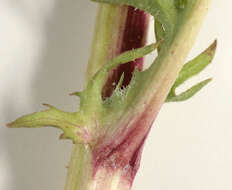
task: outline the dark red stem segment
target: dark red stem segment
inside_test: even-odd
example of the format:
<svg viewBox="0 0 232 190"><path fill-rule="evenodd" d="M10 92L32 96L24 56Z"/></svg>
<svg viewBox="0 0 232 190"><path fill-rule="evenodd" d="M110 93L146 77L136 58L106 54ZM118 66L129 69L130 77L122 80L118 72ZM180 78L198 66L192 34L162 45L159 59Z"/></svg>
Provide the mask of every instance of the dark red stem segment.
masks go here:
<svg viewBox="0 0 232 190"><path fill-rule="evenodd" d="M118 39L119 41L122 40L122 42L117 44L121 44L116 51L120 53L122 53L129 50L142 47L146 44L146 40L148 27L149 17L145 12L137 9L133 7L130 6L128 7L126 23L124 29L124 31L122 31L122 38ZM134 61L121 65L110 73L108 77L108 79L103 89L103 94L102 92L103 99L104 99L111 96L114 89L115 89L116 85L119 81L122 74L123 72L124 74L123 88L129 84L133 74L135 67L142 71L144 60L143 58L139 58Z"/></svg>

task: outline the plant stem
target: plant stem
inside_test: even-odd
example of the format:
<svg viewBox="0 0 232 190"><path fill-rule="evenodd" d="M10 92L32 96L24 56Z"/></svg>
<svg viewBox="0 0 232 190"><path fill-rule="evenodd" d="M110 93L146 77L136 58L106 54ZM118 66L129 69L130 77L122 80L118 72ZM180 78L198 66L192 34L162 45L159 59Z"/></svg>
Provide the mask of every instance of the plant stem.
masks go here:
<svg viewBox="0 0 232 190"><path fill-rule="evenodd" d="M68 168L68 173L65 190L82 190L80 189L86 190L88 189L89 181L91 180L92 168L91 169L92 156L91 151L89 147L81 144L77 144L79 145L74 145L73 147L70 164Z"/></svg>
<svg viewBox="0 0 232 190"><path fill-rule="evenodd" d="M99 6L91 54L86 77L88 82L92 77L103 65L108 63L110 59L125 51L144 46L146 42L148 23L149 18L147 14L132 7L126 6L120 6L100 4ZM73 149L71 159L69 166L67 180L65 190L130 190L134 176L128 178L127 173L123 172L123 168L119 168L112 170L107 169L102 166L99 167L94 164L94 155L91 148L87 145L80 145L78 144L73 146ZM114 84L118 82L123 72L125 75L124 85L128 84L131 78L133 72L136 67L142 70L143 62L143 57L116 69L111 72L102 93L103 93L103 98L109 96L112 92L114 88Z"/></svg>
<svg viewBox="0 0 232 190"><path fill-rule="evenodd" d="M70 163L69 172L67 178L67 183L65 189L66 190L122 190L130 190L131 186L131 183L124 179L123 172L121 169L112 171L110 171L105 168L101 168L96 171L94 167L93 166L93 159L91 149L90 147L82 145L74 145Z"/></svg>
<svg viewBox="0 0 232 190"><path fill-rule="evenodd" d="M86 77L88 82L93 76L103 65L107 64L109 60L113 58L114 56L119 54L119 47L121 46L122 40L122 33L124 29L127 16L127 6L123 6L107 5L99 4L97 17L96 18L96 22L94 35L91 53L88 65Z"/></svg>

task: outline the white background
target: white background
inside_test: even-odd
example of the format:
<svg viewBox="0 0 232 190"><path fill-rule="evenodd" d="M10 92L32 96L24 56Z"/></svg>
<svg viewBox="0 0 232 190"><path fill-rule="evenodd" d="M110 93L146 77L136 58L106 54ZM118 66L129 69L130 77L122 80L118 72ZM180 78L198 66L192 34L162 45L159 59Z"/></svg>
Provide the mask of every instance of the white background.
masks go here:
<svg viewBox="0 0 232 190"><path fill-rule="evenodd" d="M68 96L70 92L82 89L90 48L96 11L96 5L86 0L0 0L0 190L62 190L65 183L66 170L72 146L70 142L57 140L60 132L53 128L39 129L5 129L5 123L11 121L20 115L43 109L40 103L49 103L68 111L74 111L78 105L78 101ZM217 53L212 65L200 76L190 82L186 86L190 85L207 77L213 77L214 81L191 100L184 103L174 103L164 105L146 143L140 170L134 184L134 190L232 190L231 178L232 174L232 99L232 46L232 14L231 10L232 2L228 0L215 0L190 57L196 55L217 38L219 43ZM151 57L147 60L151 62Z"/></svg>

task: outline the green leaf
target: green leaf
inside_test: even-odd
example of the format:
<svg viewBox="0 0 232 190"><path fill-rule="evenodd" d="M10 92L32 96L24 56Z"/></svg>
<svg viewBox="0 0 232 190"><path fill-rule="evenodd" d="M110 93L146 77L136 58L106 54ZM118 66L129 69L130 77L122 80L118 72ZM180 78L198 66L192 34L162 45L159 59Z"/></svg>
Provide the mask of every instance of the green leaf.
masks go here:
<svg viewBox="0 0 232 190"><path fill-rule="evenodd" d="M177 102L184 101L189 99L195 95L197 93L210 82L212 81L212 79L208 79L206 80L205 80L195 85L189 89L182 93L178 95L174 95L170 94L169 95L166 100L166 102Z"/></svg>
<svg viewBox="0 0 232 190"><path fill-rule="evenodd" d="M114 91L119 91L121 88L123 84L124 77L124 73L123 72L118 83Z"/></svg>
<svg viewBox="0 0 232 190"><path fill-rule="evenodd" d="M200 83L196 85L190 89L183 93L177 96L175 92L177 87L178 87L189 79L197 75L201 72L210 64L214 57L217 45L217 41L213 41L215 42L210 46L203 52L194 59L185 64L180 72L178 77L175 82L167 98L166 102L177 101L182 101L186 100L190 98L194 95L207 84L208 84L207 80Z"/></svg>
<svg viewBox="0 0 232 190"><path fill-rule="evenodd" d="M49 107L49 109L44 111L38 112L24 116L19 118L13 122L6 125L10 128L20 128L24 127L29 128L39 128L45 126L50 126L61 129L64 133L61 137L63 139L71 139L73 142L78 143L82 143L87 142L89 137L88 134L88 130L83 128L83 121L80 120L80 116L76 113L70 113L62 111L50 105L46 104L43 104L48 107Z"/></svg>
<svg viewBox="0 0 232 190"><path fill-rule="evenodd" d="M197 75L201 72L210 64L214 57L217 45L217 41L213 41L215 42L202 53L194 59L185 64L180 72L178 77L174 85L175 88L179 86L192 77Z"/></svg>
<svg viewBox="0 0 232 190"><path fill-rule="evenodd" d="M162 40L161 40L156 43L154 43L150 45L140 48L135 49L128 51L127 51L112 59L109 63L110 64L105 65L107 72L108 72L113 69L120 65L120 64L124 64L135 60L138 58L144 57L146 55L152 52L159 47L162 42Z"/></svg>

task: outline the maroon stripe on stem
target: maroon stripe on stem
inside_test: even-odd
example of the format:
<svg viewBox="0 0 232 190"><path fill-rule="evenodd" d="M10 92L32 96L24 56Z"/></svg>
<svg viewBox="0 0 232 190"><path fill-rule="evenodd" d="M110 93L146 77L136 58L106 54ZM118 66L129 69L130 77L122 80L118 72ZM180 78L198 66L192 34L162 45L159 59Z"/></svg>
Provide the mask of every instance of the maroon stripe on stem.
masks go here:
<svg viewBox="0 0 232 190"><path fill-rule="evenodd" d="M142 47L146 44L146 40L149 20L149 16L145 12L130 6L129 5L128 10L127 17L124 29L124 31L122 31L122 38L118 40L122 40L121 45L117 51L118 52L122 53L129 50ZM139 58L134 61L121 65L117 68L111 72L105 85L103 89L103 95L102 93L103 99L104 99L111 96L114 89L115 89L116 85L119 81L122 74L124 73L124 76L123 87L127 86L129 84L133 74L135 67L142 71L144 60L143 58Z"/></svg>
<svg viewBox="0 0 232 190"><path fill-rule="evenodd" d="M121 53L132 49L139 48L144 46L146 42L147 31L148 25L148 15L144 12L133 7L129 7L128 10L128 15L125 29L124 34L123 41L121 49ZM119 80L123 72L124 72L124 78L123 85L126 86L128 85L131 79L133 72L135 68L142 70L143 66L144 60L143 58L139 58L132 62L119 66L118 71L117 70L118 74L117 80Z"/></svg>

